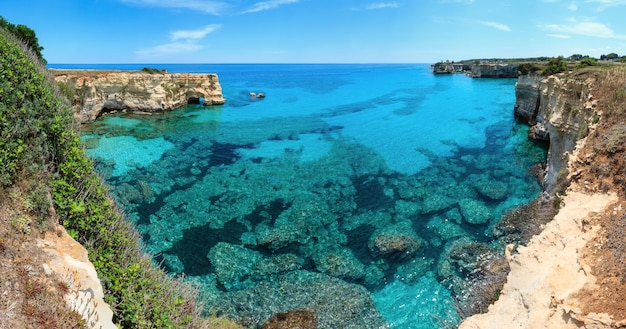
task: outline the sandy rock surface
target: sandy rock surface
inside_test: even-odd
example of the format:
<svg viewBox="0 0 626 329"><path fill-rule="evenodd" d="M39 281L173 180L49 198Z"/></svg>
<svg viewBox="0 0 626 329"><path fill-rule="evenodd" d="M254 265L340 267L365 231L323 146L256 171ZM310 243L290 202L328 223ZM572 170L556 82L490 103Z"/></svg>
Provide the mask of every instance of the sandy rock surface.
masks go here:
<svg viewBox="0 0 626 329"><path fill-rule="evenodd" d="M591 240L598 231L599 227L590 225L586 219L606 210L618 199L614 194L587 194L579 192L569 192L563 199L563 206L552 222L547 224L542 233L532 238L528 245L519 247L514 252L511 245L507 249L511 271L498 301L489 307L489 313L475 315L465 320L459 328L463 329L514 328L545 328L560 329L584 327L584 316L579 313L578 300L572 296L587 283L593 284L595 280L588 265L583 262L580 255L587 242ZM602 318L601 314L594 317Z"/></svg>

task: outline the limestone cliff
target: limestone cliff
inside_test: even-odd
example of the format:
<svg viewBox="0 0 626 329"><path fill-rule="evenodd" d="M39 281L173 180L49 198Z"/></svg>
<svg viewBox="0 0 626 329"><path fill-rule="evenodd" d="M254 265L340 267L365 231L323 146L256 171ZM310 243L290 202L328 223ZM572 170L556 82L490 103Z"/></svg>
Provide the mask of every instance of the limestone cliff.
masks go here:
<svg viewBox="0 0 626 329"><path fill-rule="evenodd" d="M514 78L518 77L518 66L514 64L476 64L471 66L471 71L470 76L477 78Z"/></svg>
<svg viewBox="0 0 626 329"><path fill-rule="evenodd" d="M625 159L626 149L623 145L625 98L619 91L626 80L626 69L617 67L609 70L583 71L549 77L527 76L521 77L516 86L517 101L515 107L515 116L532 124L531 137L549 140L550 146L545 175L546 195L561 192L559 213L525 246L506 246L506 257L511 269L497 302L491 305L487 313L475 315L465 320L459 328L463 329L514 328L540 328L563 329L593 328L601 329L626 328L626 302L623 297L626 286L624 278L624 242L623 233L626 226L626 201L623 186L624 161L610 162L615 159ZM563 179L571 183L563 185Z"/></svg>
<svg viewBox="0 0 626 329"><path fill-rule="evenodd" d="M518 64L503 64L487 63L471 64L467 62L454 63L448 62L440 62L432 65L432 70L434 74L464 73L469 76L475 78L518 78Z"/></svg>
<svg viewBox="0 0 626 329"><path fill-rule="evenodd" d="M132 71L94 71L76 70L62 71L52 70L55 80L70 99L75 116L80 123L93 121L103 112L120 110L149 112L175 109L190 103L198 103L202 98L205 105L219 105L225 102L217 75L213 74L151 73Z"/></svg>
<svg viewBox="0 0 626 329"><path fill-rule="evenodd" d="M443 62L439 62L432 65L432 69L434 74L446 74L457 73L469 70L470 68L469 64L457 63Z"/></svg>
<svg viewBox="0 0 626 329"><path fill-rule="evenodd" d="M551 196L555 190L559 173L566 174L562 169L566 167L567 156L574 148L577 140L587 134L589 125L595 113L594 109L597 104L590 92L590 80L565 79L554 75L544 78L534 75L520 76L516 86L516 103L514 109L515 116L525 121L531 125L529 134L531 138L549 141L549 151L544 178L544 190Z"/></svg>

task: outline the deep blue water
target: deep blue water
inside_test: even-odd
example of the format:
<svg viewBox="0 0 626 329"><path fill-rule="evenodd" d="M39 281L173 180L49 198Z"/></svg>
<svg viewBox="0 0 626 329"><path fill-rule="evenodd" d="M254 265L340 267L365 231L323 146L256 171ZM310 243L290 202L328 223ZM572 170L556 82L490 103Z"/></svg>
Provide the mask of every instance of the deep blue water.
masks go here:
<svg viewBox="0 0 626 329"><path fill-rule="evenodd" d="M451 266L450 250L459 246L484 246L499 254L501 248L490 230L507 210L530 201L540 193L540 186L528 168L545 160L545 150L526 139L527 127L516 123L513 117L515 79L473 79L460 75L435 76L423 64L367 65L186 65L115 65L48 65L54 68L135 69L147 66L175 72L218 73L227 104L213 107L191 105L179 110L151 115L108 115L83 128L83 138L99 170L111 186L118 201L144 237L147 248L166 270L200 284L209 309L249 323L261 323L275 312L304 307L316 309L320 328L435 328L458 323L452 285L465 278ZM249 92L264 92L266 99L251 99Z"/></svg>

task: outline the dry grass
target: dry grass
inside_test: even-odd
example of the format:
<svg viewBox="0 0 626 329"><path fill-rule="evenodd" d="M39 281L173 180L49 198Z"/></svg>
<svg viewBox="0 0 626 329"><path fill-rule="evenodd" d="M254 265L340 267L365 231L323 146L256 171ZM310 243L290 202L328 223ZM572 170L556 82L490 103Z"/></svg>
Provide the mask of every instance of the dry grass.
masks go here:
<svg viewBox="0 0 626 329"><path fill-rule="evenodd" d="M69 292L69 287L65 279L54 274L46 274L42 265L46 262L42 250L37 246L36 239L43 236L40 228L36 226L37 221L28 213L26 201L21 196L19 183L0 192L0 328L27 328L44 328L49 329L60 328L86 328L86 324L79 314L69 308L64 299L64 295Z"/></svg>

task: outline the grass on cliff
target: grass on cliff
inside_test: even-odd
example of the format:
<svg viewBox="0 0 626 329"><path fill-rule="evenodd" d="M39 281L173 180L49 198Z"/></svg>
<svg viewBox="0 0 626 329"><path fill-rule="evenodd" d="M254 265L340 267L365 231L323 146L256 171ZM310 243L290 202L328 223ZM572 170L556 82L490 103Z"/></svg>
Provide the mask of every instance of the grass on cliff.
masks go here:
<svg viewBox="0 0 626 329"><path fill-rule="evenodd" d="M19 246L19 239L31 239L55 226L50 222L56 218L76 240L85 246L102 282L106 300L114 311L114 323L123 328L174 328L229 327L212 325L201 317L201 309L194 288L168 276L153 264L152 259L142 251L139 236L109 197L107 189L94 171L93 164L84 151L68 104L35 55L17 41L10 33L0 29L0 164L0 203L3 219L8 219L12 231L0 231L0 260L15 264L21 258L32 263L26 265L24 296L31 297L29 291L36 288L35 294L42 293L40 283L28 283L30 273L28 269L41 268L41 260L24 257L25 250ZM2 296L0 308L5 315L11 312L31 313L44 312L20 309ZM58 326L26 322L12 327L54 328ZM51 316L74 318L70 312ZM27 205L16 210L14 203ZM56 305L52 303L40 307Z"/></svg>

